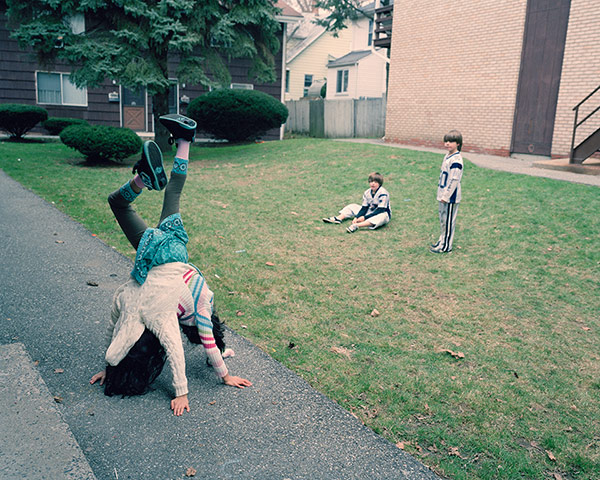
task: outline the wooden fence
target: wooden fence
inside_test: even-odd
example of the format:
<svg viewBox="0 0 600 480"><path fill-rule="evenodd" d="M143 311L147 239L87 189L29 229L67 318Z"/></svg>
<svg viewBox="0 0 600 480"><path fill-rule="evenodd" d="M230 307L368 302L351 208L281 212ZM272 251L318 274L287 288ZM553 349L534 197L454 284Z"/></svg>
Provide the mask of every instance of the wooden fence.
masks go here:
<svg viewBox="0 0 600 480"><path fill-rule="evenodd" d="M305 99L285 102L290 114L285 125L285 131L290 133L307 134L312 137L327 138L379 138L385 135L386 98L384 97L371 99L350 100L309 100Z"/></svg>

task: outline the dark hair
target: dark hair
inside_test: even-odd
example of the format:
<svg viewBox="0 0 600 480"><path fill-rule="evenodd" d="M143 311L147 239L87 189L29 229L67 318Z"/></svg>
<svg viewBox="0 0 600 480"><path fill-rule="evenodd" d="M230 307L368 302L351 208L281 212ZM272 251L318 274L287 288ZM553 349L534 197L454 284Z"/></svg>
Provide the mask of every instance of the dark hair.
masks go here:
<svg viewBox="0 0 600 480"><path fill-rule="evenodd" d="M140 338L134 345L123 360L116 366L107 365L104 388L104 394L108 396L119 395L125 396L142 395L151 390L150 386L162 371L167 358L166 351L156 336L146 328ZM215 342L222 354L225 349L224 334L224 326L214 309L211 317ZM196 326L179 325L190 342L197 344L202 343Z"/></svg>
<svg viewBox="0 0 600 480"><path fill-rule="evenodd" d="M458 151L461 151L463 142L462 135L458 130L450 130L444 137L444 142L455 142L457 143Z"/></svg>
<svg viewBox="0 0 600 480"><path fill-rule="evenodd" d="M125 396L142 395L148 392L152 383L160 374L166 361L166 352L157 337L149 330L145 329L142 335L119 364L115 366L107 365L104 387L104 394L108 396L119 395Z"/></svg>
<svg viewBox="0 0 600 480"><path fill-rule="evenodd" d="M374 172L369 174L368 180L369 184L371 181L375 181L381 186L382 186L384 181L383 177L380 173L376 172Z"/></svg>

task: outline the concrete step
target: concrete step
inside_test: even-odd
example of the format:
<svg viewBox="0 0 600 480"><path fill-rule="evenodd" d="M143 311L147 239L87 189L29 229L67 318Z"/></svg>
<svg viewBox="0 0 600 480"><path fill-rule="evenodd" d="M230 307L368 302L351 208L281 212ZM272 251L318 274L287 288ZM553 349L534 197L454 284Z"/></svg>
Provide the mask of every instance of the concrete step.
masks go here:
<svg viewBox="0 0 600 480"><path fill-rule="evenodd" d="M63 420L58 406L38 372L32 360L27 353L22 343L0 345L0 429L3 433L0 437L0 480L14 480L18 479L37 480L69 479L76 480L95 480L95 476L83 453L68 426Z"/></svg>

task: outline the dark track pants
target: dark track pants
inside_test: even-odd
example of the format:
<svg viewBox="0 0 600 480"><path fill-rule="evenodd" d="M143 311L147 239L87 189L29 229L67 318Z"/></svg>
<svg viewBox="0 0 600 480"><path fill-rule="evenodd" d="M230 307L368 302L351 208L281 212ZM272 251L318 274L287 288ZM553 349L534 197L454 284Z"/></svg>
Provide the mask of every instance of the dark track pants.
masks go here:
<svg viewBox="0 0 600 480"><path fill-rule="evenodd" d="M455 203L447 203L439 202L439 214L441 234L435 248L439 249L444 252L448 252L452 251L452 245L455 229L456 214L457 214L459 204Z"/></svg>
<svg viewBox="0 0 600 480"><path fill-rule="evenodd" d="M135 210L130 202L124 198L119 189L109 195L108 200L110 207L122 230L136 251L142 237L148 226ZM172 214L179 213L180 207L180 198L187 176L172 172L170 178L169 182L165 190L161 215L157 227L166 218Z"/></svg>

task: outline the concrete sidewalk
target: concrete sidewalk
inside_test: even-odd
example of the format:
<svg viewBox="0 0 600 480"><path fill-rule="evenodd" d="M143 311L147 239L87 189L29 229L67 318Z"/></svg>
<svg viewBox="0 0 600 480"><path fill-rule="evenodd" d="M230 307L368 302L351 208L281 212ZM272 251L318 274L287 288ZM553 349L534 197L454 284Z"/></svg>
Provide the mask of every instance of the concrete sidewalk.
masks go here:
<svg viewBox="0 0 600 480"><path fill-rule="evenodd" d="M600 163L596 160L586 160L583 165L579 166L568 165L567 160L550 160L544 157L524 155L505 157L464 152L462 157L479 167L519 174L522 174L578 183L594 186L600 186ZM404 149L437 153L443 156L448 152L442 149L422 147L393 143L387 143L380 139L338 139L343 142L366 143L394 148L400 148Z"/></svg>
<svg viewBox="0 0 600 480"><path fill-rule="evenodd" d="M14 470L0 470L0 479L31 479L96 478L101 480L144 479L184 479L188 468L193 468L198 479L381 479L440 480L428 468L364 426L349 413L310 387L307 383L240 336L228 330L226 339L237 355L226 361L231 372L249 378L255 386L241 391L218 383L211 370L205 366L202 349L185 344L191 412L175 418L168 407L171 397L170 375L166 370L154 384L155 390L142 397L124 398L104 396L100 386L88 384L90 376L103 368L104 332L114 289L128 278L132 262L95 238L93 234L0 172L0 338L3 384L0 394L10 407L0 409L0 426L12 448L2 444L0 464L14 463ZM33 412L49 414L47 422L39 422L34 415L24 416L18 406L21 401ZM75 478L59 472L78 472Z"/></svg>
<svg viewBox="0 0 600 480"><path fill-rule="evenodd" d="M95 477L86 459L65 422L60 414L56 400L51 395L21 343L0 345L0 373L2 380L0 387L0 430L6 434L0 436L0 479L44 479L93 480ZM7 431L16 434L17 438L12 434L6 435Z"/></svg>

